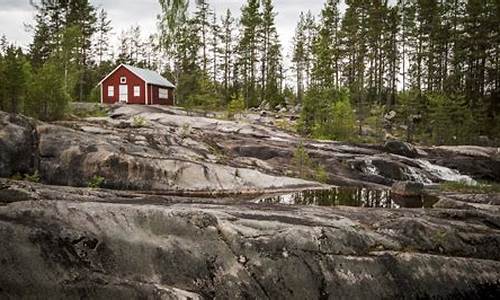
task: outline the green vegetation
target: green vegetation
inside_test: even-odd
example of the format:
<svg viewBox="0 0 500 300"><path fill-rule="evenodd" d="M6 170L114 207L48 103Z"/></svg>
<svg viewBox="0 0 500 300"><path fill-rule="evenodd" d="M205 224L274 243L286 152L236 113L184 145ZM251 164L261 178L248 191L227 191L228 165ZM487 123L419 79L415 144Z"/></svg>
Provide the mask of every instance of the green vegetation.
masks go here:
<svg viewBox="0 0 500 300"><path fill-rule="evenodd" d="M145 127L147 124L147 120L142 116L134 116L134 117L132 121L133 126L138 128Z"/></svg>
<svg viewBox="0 0 500 300"><path fill-rule="evenodd" d="M103 185L105 181L105 178L97 175L95 175L89 180L88 185L89 188L101 188Z"/></svg>
<svg viewBox="0 0 500 300"><path fill-rule="evenodd" d="M324 89L315 87L310 89L305 95L299 128L301 133L320 139L329 139L350 140L355 137L356 127L355 115L350 102L347 90Z"/></svg>
<svg viewBox="0 0 500 300"><path fill-rule="evenodd" d="M36 14L33 24L33 40L27 53L10 44L4 36L0 41L0 110L25 114L44 120L56 120L64 117L70 101L99 101L99 90L95 88L100 79L120 62L157 70L176 84L177 103L185 107L226 111L230 118L244 108L252 109L266 103L272 109L283 105L303 107L299 129L304 136L350 141L382 141L387 134L412 142L435 144L472 144L485 142L479 136L487 136L492 144L500 142L500 10L496 0L473 1L459 0L425 1L354 1L326 0L320 16L302 12L295 31L290 66L286 65L275 22L276 12L272 0L246 0L241 8L241 16L237 22L229 10L218 16L208 1L160 0L159 33L144 38L138 25L120 33L116 59L110 55L112 26L105 10L98 10L87 0L43 0L36 3ZM292 88L287 82L292 78L296 80Z"/></svg>
<svg viewBox="0 0 500 300"><path fill-rule="evenodd" d="M30 175L31 174L25 174L24 179L27 181L35 183L39 183L41 178L40 177L38 170L34 170L36 171L34 173Z"/></svg>
<svg viewBox="0 0 500 300"><path fill-rule="evenodd" d="M227 111L227 118L230 119L234 119L237 115L242 113L245 109L245 103L243 98L241 97L237 97L239 98L234 99L228 104Z"/></svg>
<svg viewBox="0 0 500 300"><path fill-rule="evenodd" d="M83 106L75 105L70 105L67 111L71 114L81 118L96 117L105 117L108 115L106 109L102 106L101 105L96 103L96 104L89 106L81 107Z"/></svg>
<svg viewBox="0 0 500 300"><path fill-rule="evenodd" d="M471 185L464 182L445 182L440 185L440 190L447 192L456 192L468 194L487 194L500 193L500 184L496 183L486 182L481 182L475 185Z"/></svg>
<svg viewBox="0 0 500 300"><path fill-rule="evenodd" d="M15 175L11 177L12 180L16 180L20 181L22 180L31 182L35 183L39 183L41 179L38 170L35 170L33 174L27 174L21 175L20 173L16 173Z"/></svg>
<svg viewBox="0 0 500 300"><path fill-rule="evenodd" d="M328 180L328 174L322 165L315 163L310 157L308 153L305 149L302 143L300 143L294 152L292 159L292 164L298 173L299 178L314 180L320 182L326 183Z"/></svg>

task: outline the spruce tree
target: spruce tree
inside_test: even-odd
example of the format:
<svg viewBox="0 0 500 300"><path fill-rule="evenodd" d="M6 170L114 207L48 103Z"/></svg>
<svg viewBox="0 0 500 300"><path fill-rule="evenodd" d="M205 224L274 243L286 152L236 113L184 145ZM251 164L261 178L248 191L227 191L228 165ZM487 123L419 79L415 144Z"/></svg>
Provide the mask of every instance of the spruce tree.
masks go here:
<svg viewBox="0 0 500 300"><path fill-rule="evenodd" d="M2 92L3 99L2 108L8 112L17 113L21 112L23 106L23 102L28 82L29 74L28 76L26 66L27 62L21 49L11 45L6 48L5 56L3 60Z"/></svg>

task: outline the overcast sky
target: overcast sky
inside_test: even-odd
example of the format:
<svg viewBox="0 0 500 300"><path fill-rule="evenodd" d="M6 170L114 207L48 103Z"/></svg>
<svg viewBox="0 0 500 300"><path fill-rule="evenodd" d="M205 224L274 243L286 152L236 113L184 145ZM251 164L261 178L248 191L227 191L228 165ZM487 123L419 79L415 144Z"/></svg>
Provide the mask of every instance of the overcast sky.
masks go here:
<svg viewBox="0 0 500 300"><path fill-rule="evenodd" d="M149 34L156 31L156 17L160 12L160 7L157 0L91 0L89 1L97 7L102 7L107 11L112 22L114 34L117 36L121 31L128 28L133 25L140 25L145 33ZM30 5L28 0L0 0L0 35L5 34L9 40L21 46L26 46L32 41L31 33L26 32L24 25L32 22L34 15L33 9ZM278 30L284 47L285 55L289 53L290 45L298 18L300 12L310 10L315 14L319 13L323 5L324 0L274 0L275 8L278 15L276 19ZM241 7L245 0L213 0L208 1L220 16L227 8L231 9L234 15L239 16Z"/></svg>

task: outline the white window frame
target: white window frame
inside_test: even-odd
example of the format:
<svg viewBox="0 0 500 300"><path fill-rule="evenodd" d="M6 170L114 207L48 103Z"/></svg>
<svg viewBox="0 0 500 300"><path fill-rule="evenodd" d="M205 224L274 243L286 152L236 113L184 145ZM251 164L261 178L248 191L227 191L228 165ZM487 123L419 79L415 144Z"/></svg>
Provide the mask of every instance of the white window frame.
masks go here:
<svg viewBox="0 0 500 300"><path fill-rule="evenodd" d="M168 89L165 89L159 88L159 99L167 99L168 101L169 97Z"/></svg>
<svg viewBox="0 0 500 300"><path fill-rule="evenodd" d="M114 86L108 86L108 90L107 93L108 97L114 97Z"/></svg>
<svg viewBox="0 0 500 300"><path fill-rule="evenodd" d="M134 86L134 97L140 97L141 95L141 90L140 86Z"/></svg>
<svg viewBox="0 0 500 300"><path fill-rule="evenodd" d="M126 84L127 82L127 78L125 76L121 76L123 77L120 77L120 84Z"/></svg>

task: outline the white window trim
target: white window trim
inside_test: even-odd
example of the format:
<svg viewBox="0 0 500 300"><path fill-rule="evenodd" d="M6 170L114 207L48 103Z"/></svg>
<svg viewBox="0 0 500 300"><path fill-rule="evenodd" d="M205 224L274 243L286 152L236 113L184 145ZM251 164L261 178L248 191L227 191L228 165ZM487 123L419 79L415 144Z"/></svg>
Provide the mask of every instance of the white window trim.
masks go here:
<svg viewBox="0 0 500 300"><path fill-rule="evenodd" d="M168 89L165 89L159 88L159 99L164 99L168 100L169 98L169 93Z"/></svg>
<svg viewBox="0 0 500 300"><path fill-rule="evenodd" d="M141 90L140 86L134 86L134 97L140 97L141 95Z"/></svg>
<svg viewBox="0 0 500 300"><path fill-rule="evenodd" d="M107 96L110 97L114 97L114 86L108 86Z"/></svg>
<svg viewBox="0 0 500 300"><path fill-rule="evenodd" d="M127 78L125 76L121 76L123 77L120 77L120 84L126 84L127 82Z"/></svg>

